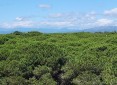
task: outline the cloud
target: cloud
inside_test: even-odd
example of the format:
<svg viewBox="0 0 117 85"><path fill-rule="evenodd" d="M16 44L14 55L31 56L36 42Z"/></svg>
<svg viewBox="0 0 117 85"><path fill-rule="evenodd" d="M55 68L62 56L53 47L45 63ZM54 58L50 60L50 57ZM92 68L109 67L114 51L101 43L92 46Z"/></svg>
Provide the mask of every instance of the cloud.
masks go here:
<svg viewBox="0 0 117 85"><path fill-rule="evenodd" d="M16 17L16 19L14 20L21 21L25 20L25 18L23 17Z"/></svg>
<svg viewBox="0 0 117 85"><path fill-rule="evenodd" d="M113 24L113 20L107 19L98 19L95 23L96 25L101 26L105 26L112 25Z"/></svg>
<svg viewBox="0 0 117 85"><path fill-rule="evenodd" d="M65 27L73 27L74 25L72 22L68 21L57 21L53 22L55 21L48 22L50 21L46 21L45 22L41 22L37 23L41 25L39 26L52 27L62 28Z"/></svg>
<svg viewBox="0 0 117 85"><path fill-rule="evenodd" d="M117 16L117 8L112 8L114 9L104 11L104 14L107 15L113 16Z"/></svg>
<svg viewBox="0 0 117 85"><path fill-rule="evenodd" d="M53 14L49 15L49 18L60 18L64 16L64 14L60 13L55 13L57 14Z"/></svg>
<svg viewBox="0 0 117 85"><path fill-rule="evenodd" d="M42 8L48 9L51 8L51 5L47 4L40 4L39 7Z"/></svg>
<svg viewBox="0 0 117 85"><path fill-rule="evenodd" d="M73 29L78 29L82 28L83 29L91 26L92 24L93 22L94 24L95 17L94 13L78 14L80 13L76 14L78 13L74 14L76 13L55 13L57 14L52 14L47 17L45 17L41 20L31 21L24 17L16 17L16 21L13 21L9 23L8 22L6 23L2 23L2 27L7 28L12 28L23 27L27 27L42 28L51 28L51 27L56 29L57 28L66 28L71 29L75 28Z"/></svg>
<svg viewBox="0 0 117 85"><path fill-rule="evenodd" d="M16 21L12 22L9 22L3 23L2 22L1 27L6 28L10 28L11 30L11 28L24 27L32 27L33 26L33 22L31 21Z"/></svg>
<svg viewBox="0 0 117 85"><path fill-rule="evenodd" d="M16 17L15 21L14 21L3 23L0 24L0 28L2 26L4 28L13 28L22 27L37 28L55 28L55 29L59 28L64 29L64 28L73 29L86 29L95 27L100 26L117 26L117 22L116 18L111 17L109 16L105 16L105 14L108 15L106 14L110 15L114 14L114 15L117 13L113 12L116 10L114 8L114 11L112 10L110 10L102 12L102 15L101 12L99 16L99 14L95 12L81 13L59 13L47 14L47 16L35 16ZM42 9L43 7L45 8L47 7L48 9L48 6L41 5ZM36 18L38 17L38 19Z"/></svg>

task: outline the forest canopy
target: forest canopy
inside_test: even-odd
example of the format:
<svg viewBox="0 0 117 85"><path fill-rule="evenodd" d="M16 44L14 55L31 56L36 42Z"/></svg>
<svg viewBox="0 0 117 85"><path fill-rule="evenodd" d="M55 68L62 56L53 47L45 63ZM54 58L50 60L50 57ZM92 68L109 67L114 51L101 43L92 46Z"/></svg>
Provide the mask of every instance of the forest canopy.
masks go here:
<svg viewBox="0 0 117 85"><path fill-rule="evenodd" d="M103 32L91 33L86 32L72 33L57 33L45 34L40 32L34 31L26 33L15 31L14 33L8 34L0 34L0 85L117 85L117 33L115 32L107 32L101 33Z"/></svg>

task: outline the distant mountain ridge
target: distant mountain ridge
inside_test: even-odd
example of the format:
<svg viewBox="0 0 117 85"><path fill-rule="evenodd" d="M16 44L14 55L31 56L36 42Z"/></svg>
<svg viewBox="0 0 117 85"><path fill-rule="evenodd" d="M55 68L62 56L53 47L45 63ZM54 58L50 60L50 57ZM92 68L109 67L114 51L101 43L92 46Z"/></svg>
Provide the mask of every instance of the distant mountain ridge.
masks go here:
<svg viewBox="0 0 117 85"><path fill-rule="evenodd" d="M91 28L83 30L85 32L110 32L117 31L117 26L101 26L99 27Z"/></svg>
<svg viewBox="0 0 117 85"><path fill-rule="evenodd" d="M80 30L76 29L72 29L62 28L60 29L56 28L58 29L52 28L38 28L40 29L36 28L20 28L12 29L8 29L0 28L0 34L4 34L11 33L15 31L27 32L30 31L37 31L45 33L59 33L72 32L110 32L117 31L117 26L99 26L101 27L97 27L86 29Z"/></svg>

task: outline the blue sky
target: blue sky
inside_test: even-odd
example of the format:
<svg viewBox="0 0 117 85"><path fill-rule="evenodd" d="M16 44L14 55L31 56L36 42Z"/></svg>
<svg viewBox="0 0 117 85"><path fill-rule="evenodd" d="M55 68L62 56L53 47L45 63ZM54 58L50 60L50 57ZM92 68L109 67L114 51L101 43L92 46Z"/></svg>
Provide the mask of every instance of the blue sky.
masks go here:
<svg viewBox="0 0 117 85"><path fill-rule="evenodd" d="M42 29L46 30L46 29L50 31L54 29L55 30L59 29L63 30L67 29L78 30L91 28L99 26L117 26L117 0L0 0L0 31L3 30L13 30L23 28L25 28L21 30L29 30L37 30Z"/></svg>

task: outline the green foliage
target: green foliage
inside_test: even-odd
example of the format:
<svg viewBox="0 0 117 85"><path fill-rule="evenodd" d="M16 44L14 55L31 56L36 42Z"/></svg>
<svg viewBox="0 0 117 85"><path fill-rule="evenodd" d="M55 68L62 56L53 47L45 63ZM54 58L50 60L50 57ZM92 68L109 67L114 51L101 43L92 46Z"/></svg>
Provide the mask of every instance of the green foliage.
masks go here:
<svg viewBox="0 0 117 85"><path fill-rule="evenodd" d="M44 74L49 73L52 71L51 68L50 68L46 66L38 66L37 68L36 66L33 72L34 75L39 78L40 77Z"/></svg>
<svg viewBox="0 0 117 85"><path fill-rule="evenodd" d="M4 44L6 42L10 39L8 36L1 35L0 38L0 45Z"/></svg>
<svg viewBox="0 0 117 85"><path fill-rule="evenodd" d="M55 82L50 74L48 73L49 74L45 74L40 78L39 82L40 80L39 85L57 85L57 82Z"/></svg>
<svg viewBox="0 0 117 85"><path fill-rule="evenodd" d="M98 33L87 33L83 32L79 33L67 33L45 34L38 32L34 31L32 32L24 33L17 31L13 32L15 33L0 35L0 85L117 85L117 36L116 32L108 33L110 32Z"/></svg>
<svg viewBox="0 0 117 85"><path fill-rule="evenodd" d="M16 31L12 33L15 35L22 35L23 33L19 31Z"/></svg>
<svg viewBox="0 0 117 85"><path fill-rule="evenodd" d="M11 76L9 77L5 77L0 79L0 85L26 85L26 83L25 79L20 76Z"/></svg>
<svg viewBox="0 0 117 85"><path fill-rule="evenodd" d="M25 36L38 36L43 34L43 33L35 31L32 31L27 33L26 32Z"/></svg>
<svg viewBox="0 0 117 85"><path fill-rule="evenodd" d="M96 75L89 72L84 72L82 73L75 78L74 78L72 82L73 82L73 85L103 85L100 80L100 77Z"/></svg>

